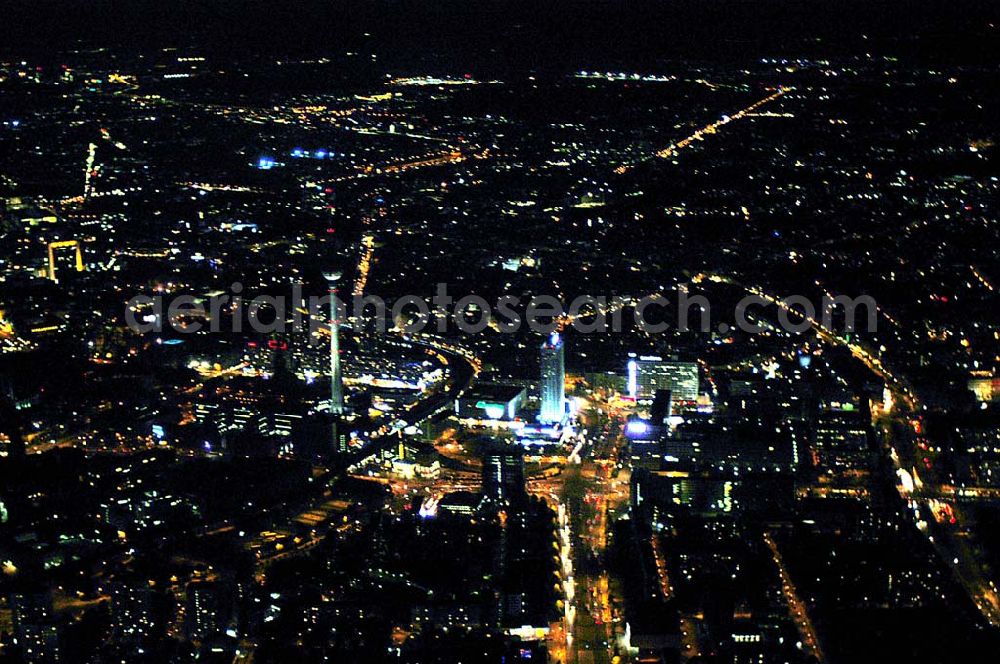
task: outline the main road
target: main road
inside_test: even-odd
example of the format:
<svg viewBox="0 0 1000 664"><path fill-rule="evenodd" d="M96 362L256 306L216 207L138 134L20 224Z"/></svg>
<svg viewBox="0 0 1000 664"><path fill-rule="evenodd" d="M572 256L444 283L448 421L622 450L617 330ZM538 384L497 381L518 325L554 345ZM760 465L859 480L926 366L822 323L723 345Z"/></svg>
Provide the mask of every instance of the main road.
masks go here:
<svg viewBox="0 0 1000 664"><path fill-rule="evenodd" d="M605 554L609 516L628 501L629 481L627 474L616 474L620 425L613 419L605 431L594 418L584 418L584 424L595 433L581 449L579 456L566 457L562 473L530 483L529 490L549 502L560 515L565 601L564 618L548 638L552 659L569 664L588 661L607 663L615 661L617 627L620 623L621 598L615 595L615 584L606 567Z"/></svg>

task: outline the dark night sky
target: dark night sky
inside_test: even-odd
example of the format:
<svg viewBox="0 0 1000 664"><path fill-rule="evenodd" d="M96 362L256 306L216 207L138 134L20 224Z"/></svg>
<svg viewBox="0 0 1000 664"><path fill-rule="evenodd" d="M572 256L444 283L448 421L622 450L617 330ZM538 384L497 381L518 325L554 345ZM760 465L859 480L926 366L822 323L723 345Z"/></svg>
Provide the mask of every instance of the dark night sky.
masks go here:
<svg viewBox="0 0 1000 664"><path fill-rule="evenodd" d="M995 40L983 37L999 12L996 2L949 0L676 0L669 2L561 0L549 1L367 0L353 2L306 0L93 0L5 0L1 25L0 52L55 52L76 47L114 44L143 47L194 45L222 52L316 52L367 47L404 63L412 53L436 52L473 66L542 66L604 57L609 64L667 57L729 59L773 55L831 55L871 48L902 55L967 60L987 60L995 57Z"/></svg>

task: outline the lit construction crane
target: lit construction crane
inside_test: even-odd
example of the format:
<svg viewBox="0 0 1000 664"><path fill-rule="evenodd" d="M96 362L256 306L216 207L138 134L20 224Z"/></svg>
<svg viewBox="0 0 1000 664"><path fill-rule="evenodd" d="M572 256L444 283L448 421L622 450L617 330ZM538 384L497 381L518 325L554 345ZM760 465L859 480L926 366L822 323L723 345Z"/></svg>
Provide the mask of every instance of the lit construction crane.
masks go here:
<svg viewBox="0 0 1000 664"><path fill-rule="evenodd" d="M123 143L119 141L115 141L111 136L109 132L106 128L100 128L101 137L106 140L120 150L126 150L127 148Z"/></svg>
<svg viewBox="0 0 1000 664"><path fill-rule="evenodd" d="M88 152L85 164L85 169L84 188L83 195L84 199L88 199L92 192L93 180L97 173L97 168L95 163L97 145L91 142L88 147Z"/></svg>
<svg viewBox="0 0 1000 664"><path fill-rule="evenodd" d="M74 204L81 203L91 198L94 193L94 181L97 176L101 166L96 162L96 152L99 145L93 142L88 144L87 157L85 162L84 183L84 187L82 196L72 197L63 199L62 203L67 204ZM127 146L121 142L114 140L106 128L100 128L100 134L103 139L110 143L116 148L120 150L127 150ZM121 195L120 191L106 192L112 195Z"/></svg>
<svg viewBox="0 0 1000 664"><path fill-rule="evenodd" d="M352 294L354 297L361 297L364 293L372 263L375 247L375 239L373 235L369 234L364 236L361 243L364 249L359 261L358 268L358 274Z"/></svg>

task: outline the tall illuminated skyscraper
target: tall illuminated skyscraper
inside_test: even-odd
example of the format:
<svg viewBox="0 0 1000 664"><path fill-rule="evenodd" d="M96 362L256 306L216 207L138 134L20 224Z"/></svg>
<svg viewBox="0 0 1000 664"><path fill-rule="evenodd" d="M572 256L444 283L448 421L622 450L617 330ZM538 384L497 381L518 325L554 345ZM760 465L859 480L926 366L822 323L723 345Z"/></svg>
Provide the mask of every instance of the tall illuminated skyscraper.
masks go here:
<svg viewBox="0 0 1000 664"><path fill-rule="evenodd" d="M342 376L339 349L339 325L336 292L336 283L342 276L342 272L328 272L323 274L327 281L330 299L330 367L331 389L330 414L341 415L344 409Z"/></svg>
<svg viewBox="0 0 1000 664"><path fill-rule="evenodd" d="M565 375L564 344L558 332L553 332L548 340L542 345L540 354L541 376L541 406L539 419L544 423L557 423L563 420L565 395L564 390Z"/></svg>

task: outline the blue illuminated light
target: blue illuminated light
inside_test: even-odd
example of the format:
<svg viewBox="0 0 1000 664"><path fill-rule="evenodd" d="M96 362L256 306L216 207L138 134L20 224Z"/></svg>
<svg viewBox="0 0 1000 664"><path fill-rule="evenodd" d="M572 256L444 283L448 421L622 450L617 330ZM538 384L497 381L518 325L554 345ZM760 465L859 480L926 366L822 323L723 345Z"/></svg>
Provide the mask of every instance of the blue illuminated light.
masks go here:
<svg viewBox="0 0 1000 664"><path fill-rule="evenodd" d="M276 162L272 157L263 156L258 159L257 165L258 169L263 170L269 170L275 166Z"/></svg>
<svg viewBox="0 0 1000 664"><path fill-rule="evenodd" d="M635 359L630 359L627 364L627 391L630 396L635 397L637 393L638 379L638 365Z"/></svg>
<svg viewBox="0 0 1000 664"><path fill-rule="evenodd" d="M638 436L646 434L649 430L649 426L646 422L639 420L632 420L627 423L626 428L626 434L633 436Z"/></svg>

